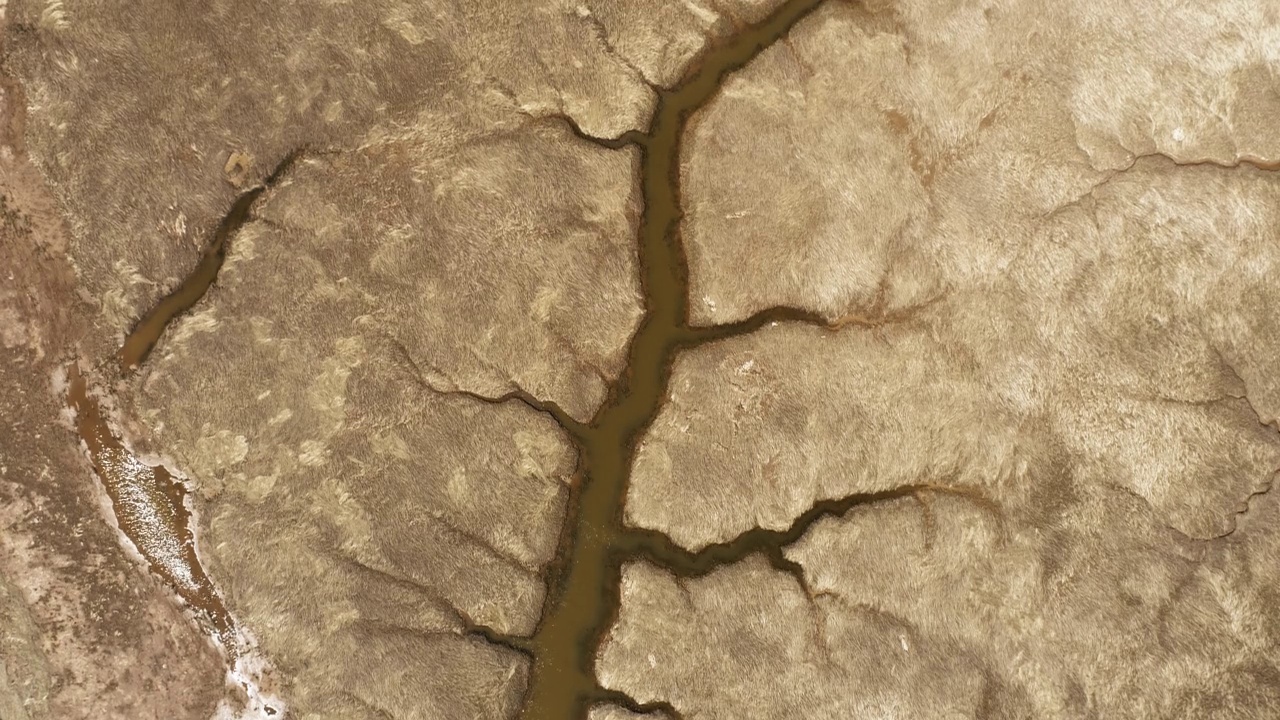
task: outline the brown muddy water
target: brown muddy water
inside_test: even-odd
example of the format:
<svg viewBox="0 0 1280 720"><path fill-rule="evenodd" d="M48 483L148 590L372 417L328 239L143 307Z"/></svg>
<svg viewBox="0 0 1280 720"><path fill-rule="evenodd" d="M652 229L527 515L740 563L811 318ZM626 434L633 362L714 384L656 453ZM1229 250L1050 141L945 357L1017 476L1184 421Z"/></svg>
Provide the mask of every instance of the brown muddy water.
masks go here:
<svg viewBox="0 0 1280 720"><path fill-rule="evenodd" d="M635 540L623 525L623 507L632 459L641 436L656 416L666 395L671 365L679 349L694 344L701 334L688 328L688 271L678 224L681 218L679 164L683 130L690 117L715 96L725 79L779 39L824 0L790 0L758 24L746 27L706 52L675 87L661 92L649 130L640 141L643 212L639 230L639 257L646 313L629 347L626 370L612 388L608 400L577 438L581 459L542 620L529 645L535 663L521 716L522 720L570 720L585 716L590 703L621 699L597 685L594 668L598 648L618 609L621 566Z"/></svg>
<svg viewBox="0 0 1280 720"><path fill-rule="evenodd" d="M137 369L148 357L170 323L201 300L216 280L226 257L230 239L247 221L252 207L262 194L279 180L305 151L300 149L288 154L262 183L237 197L228 213L224 216L194 269L178 287L159 301L138 323L128 335L116 356L121 372L127 374Z"/></svg>
<svg viewBox="0 0 1280 720"><path fill-rule="evenodd" d="M149 466L131 453L113 433L98 398L91 394L86 377L74 362L68 370L68 401L75 412L77 432L86 445L94 469L110 499L118 525L156 574L165 579L177 593L211 628L217 640L230 651L233 647L234 625L212 583L205 573L196 554L190 514L185 504L186 488L162 466Z"/></svg>

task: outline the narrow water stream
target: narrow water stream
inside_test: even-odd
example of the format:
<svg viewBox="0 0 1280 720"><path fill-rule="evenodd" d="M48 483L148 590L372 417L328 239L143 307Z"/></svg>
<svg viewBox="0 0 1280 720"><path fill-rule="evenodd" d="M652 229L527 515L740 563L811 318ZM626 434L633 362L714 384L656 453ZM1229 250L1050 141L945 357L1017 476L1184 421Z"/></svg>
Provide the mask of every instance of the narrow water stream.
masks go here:
<svg viewBox="0 0 1280 720"><path fill-rule="evenodd" d="M688 328L688 271L678 224L681 216L679 164L682 134L689 117L713 98L727 77L778 40L824 0L790 0L761 22L743 29L728 40L710 48L675 87L661 92L650 128L641 141L643 213L638 237L645 315L629 347L626 370L611 389L608 399L577 439L581 458L542 619L530 645L535 662L521 717L525 720L571 720L585 716L589 704L606 696L596 683L594 665L598 647L618 608L621 565L634 543L623 523L623 506L631 465L638 442L658 412L666 395L671 365L678 350L693 344L702 334Z"/></svg>
<svg viewBox="0 0 1280 720"><path fill-rule="evenodd" d="M218 226L195 268L175 290L161 299L138 323L125 339L116 357L122 374L130 374L144 362L170 323L200 301L215 281L225 260L230 239L245 223L254 204L264 192L278 181L305 151L300 149L289 153L261 184L239 195Z"/></svg>

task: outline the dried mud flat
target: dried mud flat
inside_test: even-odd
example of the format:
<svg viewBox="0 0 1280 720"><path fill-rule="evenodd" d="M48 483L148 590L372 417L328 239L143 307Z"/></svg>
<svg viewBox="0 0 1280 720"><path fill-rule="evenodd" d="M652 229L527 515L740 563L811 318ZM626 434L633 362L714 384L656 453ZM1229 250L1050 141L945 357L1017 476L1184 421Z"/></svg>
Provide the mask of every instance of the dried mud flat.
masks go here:
<svg viewBox="0 0 1280 720"><path fill-rule="evenodd" d="M1280 506L1270 491L1280 464L1280 323L1280 8L1266 2L1132 3L1001 1L683 0L436 4L247 4L234 0L180 8L22 0L5 6L0 228L0 719L91 718L591 718L1272 718L1280 701Z"/></svg>

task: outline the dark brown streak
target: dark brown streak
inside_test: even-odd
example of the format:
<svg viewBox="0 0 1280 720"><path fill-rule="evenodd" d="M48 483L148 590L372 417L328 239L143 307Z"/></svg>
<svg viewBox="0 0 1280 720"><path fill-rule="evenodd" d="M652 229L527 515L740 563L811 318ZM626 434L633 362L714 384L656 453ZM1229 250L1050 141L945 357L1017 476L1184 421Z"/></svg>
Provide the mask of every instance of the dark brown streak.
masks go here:
<svg viewBox="0 0 1280 720"><path fill-rule="evenodd" d="M683 720L683 715L670 703L663 701L655 701L642 703L625 693L614 690L599 688L590 699L593 704L610 704L618 706L632 713L640 715L647 715L661 713L665 715L671 720Z"/></svg>
<svg viewBox="0 0 1280 720"><path fill-rule="evenodd" d="M684 347L694 347L754 333L765 327L775 323L801 323L829 330L837 330L838 326L821 314L787 305L769 308L737 322L709 326L687 327L683 343Z"/></svg>
<svg viewBox="0 0 1280 720"><path fill-rule="evenodd" d="M1214 351L1223 370L1233 378L1242 390L1237 394L1228 394L1227 397L1241 402L1259 425L1271 432L1280 432L1280 420L1264 420L1248 394L1248 384L1236 368L1223 354L1220 350L1214 347ZM1231 528L1207 540L1218 540L1233 536L1240 527L1241 523L1252 509L1255 499L1268 494L1275 488L1279 468L1271 476L1265 486L1254 490L1247 496L1232 517Z"/></svg>
<svg viewBox="0 0 1280 720"><path fill-rule="evenodd" d="M625 66L645 85L651 89L658 90L657 86L649 80L645 73L630 60L620 53L609 36L608 28L593 14L586 14L585 16L579 15L581 19L591 25L597 38L605 49L606 53L617 60Z"/></svg>
<svg viewBox="0 0 1280 720"><path fill-rule="evenodd" d="M757 552L764 554L775 568L794 575L801 570L800 566L783 555L782 549L801 539L817 521L829 517L843 517L855 508L905 498L914 498L922 493L939 490L935 485L907 485L879 492L857 493L816 503L792 522L784 531L754 528L726 542L709 545L695 552L679 546L664 534L656 531L630 528L625 531L618 548L625 559L644 558L680 577L687 578L702 577L722 567L736 563Z"/></svg>
<svg viewBox="0 0 1280 720"><path fill-rule="evenodd" d="M145 362L171 322L187 312L200 301L216 280L229 248L230 240L250 218L250 212L261 195L278 183L300 157L308 152L304 146L289 152L261 183L239 195L221 220L195 268L179 286L163 298L144 315L127 336L116 357L122 374L129 375Z"/></svg>
<svg viewBox="0 0 1280 720"><path fill-rule="evenodd" d="M572 134L580 139L607 149L617 150L632 147L644 147L650 139L645 133L635 130L628 130L616 138L603 137L590 134L583 130L576 120L566 113L559 112L543 114L534 117L556 120L566 125Z"/></svg>
<svg viewBox="0 0 1280 720"><path fill-rule="evenodd" d="M521 403L533 410L549 417L574 441L578 442L586 426L553 401L542 400L519 388L496 397L462 389L440 389L428 382L421 367L401 341L388 333L382 333L383 337L391 344L411 372L412 382L425 392L441 396L462 396L485 404L498 405L513 401Z"/></svg>
<svg viewBox="0 0 1280 720"><path fill-rule="evenodd" d="M536 412L549 416L572 438L576 440L583 433L585 426L564 410L554 401L542 400L535 397L526 391L517 389L496 397L487 396L467 390L457 389L448 391L434 391L443 394L449 394L465 396L483 403L497 405L514 401L523 404Z"/></svg>
<svg viewBox="0 0 1280 720"><path fill-rule="evenodd" d="M520 654L528 659L533 659L533 651L529 639L509 635L498 631L488 626L480 624L473 624L469 622L464 632L464 636L479 639L489 644L503 648Z"/></svg>
<svg viewBox="0 0 1280 720"><path fill-rule="evenodd" d="M808 325L832 332L852 328L873 330L910 321L928 308L941 301L946 295L939 294L917 305L891 310L885 309L887 298L887 287L883 284L871 307L864 311L850 312L833 320L820 313L790 306L775 306L758 312L740 321L716 325L686 327L683 347L689 348L751 334L775 323L796 323Z"/></svg>
<svg viewBox="0 0 1280 720"><path fill-rule="evenodd" d="M515 637L502 633L488 626L476 622L464 611L457 607L435 589L421 584L409 578L368 565L355 556L342 553L332 553L328 556L338 565L352 572L378 578L397 587L425 597L429 602L453 617L456 622L462 626L462 636L473 637L504 648L529 656L530 652L527 639Z"/></svg>

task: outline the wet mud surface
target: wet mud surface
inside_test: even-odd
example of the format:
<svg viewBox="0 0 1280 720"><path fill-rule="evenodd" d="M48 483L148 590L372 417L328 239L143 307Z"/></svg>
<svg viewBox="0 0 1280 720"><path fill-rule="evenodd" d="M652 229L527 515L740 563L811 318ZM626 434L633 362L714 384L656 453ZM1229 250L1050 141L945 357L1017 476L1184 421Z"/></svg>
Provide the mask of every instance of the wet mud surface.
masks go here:
<svg viewBox="0 0 1280 720"><path fill-rule="evenodd" d="M86 446L95 471L108 495L121 530L137 548L155 573L166 580L183 600L209 623L219 643L232 650L234 625L212 582L202 568L196 553L190 513L185 504L186 488L165 467L148 465L129 451L113 433L99 400L90 393L86 376L73 364L69 371L68 400L76 415L76 430Z"/></svg>

